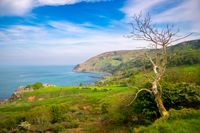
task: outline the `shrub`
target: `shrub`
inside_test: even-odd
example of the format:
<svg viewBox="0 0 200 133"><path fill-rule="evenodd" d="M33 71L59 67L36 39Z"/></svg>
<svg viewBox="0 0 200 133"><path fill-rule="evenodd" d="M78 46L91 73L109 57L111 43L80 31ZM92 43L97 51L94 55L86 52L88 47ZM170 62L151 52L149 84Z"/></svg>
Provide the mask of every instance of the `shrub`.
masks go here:
<svg viewBox="0 0 200 133"><path fill-rule="evenodd" d="M21 122L19 126L21 128L24 130L29 130L31 126L31 124L29 122L25 121L23 122Z"/></svg>
<svg viewBox="0 0 200 133"><path fill-rule="evenodd" d="M167 83L163 83L162 86L163 87L162 92L162 96L163 102L167 110L171 108L177 109L186 108L196 108L196 109L200 108L200 92L199 94L200 87L192 84L183 83L171 84ZM125 123L129 122L137 124L149 124L155 120L159 117L160 117L157 106L154 99L153 95L147 92L142 92L140 93L139 93L137 98L133 104L129 106L123 106L119 109L121 113L120 116L121 120ZM146 84L147 87L150 87L150 84Z"/></svg>
<svg viewBox="0 0 200 133"><path fill-rule="evenodd" d="M70 122L73 120L73 116L69 113L68 113L64 115L65 119L65 121Z"/></svg>
<svg viewBox="0 0 200 133"><path fill-rule="evenodd" d="M40 107L36 107L30 110L30 112L28 112L25 116L25 120L31 124L32 126L30 127L34 129L33 130L39 131L42 132L46 130L46 128L47 130L50 124L51 124L50 122L52 121L52 117L50 113L49 108L48 108L44 106Z"/></svg>
<svg viewBox="0 0 200 133"><path fill-rule="evenodd" d="M79 127L79 123L77 122L73 122L69 123L67 126L66 124L66 128L78 128Z"/></svg>
<svg viewBox="0 0 200 133"><path fill-rule="evenodd" d="M200 108L200 86L195 85L186 83L179 83L177 84L164 84L163 87L163 100L166 108L168 109L172 108L176 109L180 109L184 107L189 108L196 108L196 109Z"/></svg>
<svg viewBox="0 0 200 133"><path fill-rule="evenodd" d="M26 88L34 88L32 89L36 90L43 87L43 84L41 82L37 82L31 85L27 85Z"/></svg>
<svg viewBox="0 0 200 133"><path fill-rule="evenodd" d="M59 105L52 105L50 108L53 119L52 121L53 123L60 122L64 120L65 120L64 113L66 113L69 109L67 105L61 104Z"/></svg>
<svg viewBox="0 0 200 133"><path fill-rule="evenodd" d="M8 133L8 129L4 128L1 128L0 131L0 133Z"/></svg>
<svg viewBox="0 0 200 133"><path fill-rule="evenodd" d="M184 70L183 70L179 68L174 68L169 71L167 71L165 76L164 79L166 81L169 83L181 83L179 82L193 83L199 85L200 85L200 66L196 67L190 67L193 69L191 70L188 68Z"/></svg>
<svg viewBox="0 0 200 133"><path fill-rule="evenodd" d="M22 117L18 116L20 117L16 117L12 116L13 117L6 118L1 120L0 123L0 129L8 130L12 129L17 128L20 123L20 122L22 119Z"/></svg>
<svg viewBox="0 0 200 133"><path fill-rule="evenodd" d="M168 119L164 118L161 118L157 120L151 125L147 127L139 127L138 132L139 133L173 133L184 133L188 132L193 133L198 133L200 129L199 124L200 120L199 119L200 115L200 111L198 110L191 109L173 110L175 109L169 111L170 114Z"/></svg>
<svg viewBox="0 0 200 133"><path fill-rule="evenodd" d="M62 132L65 128L64 127L62 124L57 123L51 126L51 130L55 132L56 133Z"/></svg>
<svg viewBox="0 0 200 133"><path fill-rule="evenodd" d="M101 114L107 114L108 112L108 110L109 104L105 103L104 102L101 106Z"/></svg>

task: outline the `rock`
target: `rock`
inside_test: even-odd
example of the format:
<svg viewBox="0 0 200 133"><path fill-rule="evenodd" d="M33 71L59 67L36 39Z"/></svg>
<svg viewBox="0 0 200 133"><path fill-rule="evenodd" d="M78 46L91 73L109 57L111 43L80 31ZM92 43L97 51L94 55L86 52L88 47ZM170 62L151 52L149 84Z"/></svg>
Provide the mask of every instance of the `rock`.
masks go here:
<svg viewBox="0 0 200 133"><path fill-rule="evenodd" d="M35 100L35 96L29 96L28 99L29 102L31 102Z"/></svg>
<svg viewBox="0 0 200 133"><path fill-rule="evenodd" d="M4 104L8 102L8 99L4 99L6 100L0 100L0 104Z"/></svg>

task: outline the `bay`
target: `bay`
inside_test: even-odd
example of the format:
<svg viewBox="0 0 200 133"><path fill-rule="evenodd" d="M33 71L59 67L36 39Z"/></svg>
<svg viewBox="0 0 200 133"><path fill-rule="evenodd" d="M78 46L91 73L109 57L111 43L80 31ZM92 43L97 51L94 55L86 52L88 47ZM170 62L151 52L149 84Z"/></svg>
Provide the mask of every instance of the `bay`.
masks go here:
<svg viewBox="0 0 200 133"><path fill-rule="evenodd" d="M0 66L0 99L5 99L11 96L12 94L18 86L24 86L35 83L36 82L48 83L53 84L59 86L67 86L67 85L71 86L78 85L81 83L90 84L100 79L98 77L103 75L103 73L78 73L73 71L73 65L63 65L61 66Z"/></svg>

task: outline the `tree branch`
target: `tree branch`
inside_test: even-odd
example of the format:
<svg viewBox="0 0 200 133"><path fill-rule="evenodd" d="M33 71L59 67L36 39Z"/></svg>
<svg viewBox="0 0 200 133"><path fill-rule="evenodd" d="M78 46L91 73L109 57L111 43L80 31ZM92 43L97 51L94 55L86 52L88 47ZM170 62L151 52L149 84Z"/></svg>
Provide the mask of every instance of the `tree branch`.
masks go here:
<svg viewBox="0 0 200 133"><path fill-rule="evenodd" d="M135 95L135 96L131 102L127 105L125 106L130 106L136 99L139 93L143 91L148 91L146 92L152 93L152 91L148 89L140 89Z"/></svg>

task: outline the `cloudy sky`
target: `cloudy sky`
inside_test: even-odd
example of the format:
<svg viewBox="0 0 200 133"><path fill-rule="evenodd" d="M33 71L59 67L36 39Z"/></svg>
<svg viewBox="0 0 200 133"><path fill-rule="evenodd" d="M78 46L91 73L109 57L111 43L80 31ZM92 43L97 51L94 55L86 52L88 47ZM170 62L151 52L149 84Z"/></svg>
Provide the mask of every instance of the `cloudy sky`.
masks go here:
<svg viewBox="0 0 200 133"><path fill-rule="evenodd" d="M140 42L125 38L122 36L129 34L131 30L129 23L133 15L143 11L143 13L150 13L154 22L160 25L168 23L173 24L182 31L180 34L193 33L187 40L200 38L200 0L0 0L0 65L6 65L10 64L15 65L46 65L75 64L80 63L92 56L103 52L124 49L137 49L145 46L145 42Z"/></svg>

